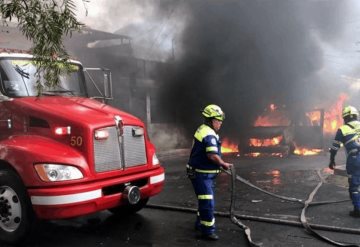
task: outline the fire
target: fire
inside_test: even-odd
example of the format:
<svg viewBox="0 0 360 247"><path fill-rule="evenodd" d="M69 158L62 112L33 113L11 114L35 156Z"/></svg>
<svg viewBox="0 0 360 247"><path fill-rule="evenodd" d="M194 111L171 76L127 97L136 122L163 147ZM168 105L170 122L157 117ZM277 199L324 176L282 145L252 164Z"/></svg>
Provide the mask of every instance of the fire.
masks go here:
<svg viewBox="0 0 360 247"><path fill-rule="evenodd" d="M325 111L320 109L315 110L305 113L309 121L302 123L305 126L322 126L324 136L325 135L333 135L338 128L343 124L342 111L344 104L349 97L345 93L341 93L334 104ZM274 104L270 104L260 116L258 116L254 123L254 127L282 127L286 128L290 126L291 122L287 116L285 107L280 105L280 107ZM248 143L249 146L254 148L253 152L244 154L248 157L256 157L263 156L263 152L259 153L257 148L263 147L267 147L269 148L264 148L265 156L270 156L283 157L287 153L271 153L269 152L274 145L275 150L282 147L282 145L290 145L285 136L281 135L280 136L268 137L267 139L261 138L249 138ZM312 155L316 155L324 151L320 148L313 148L298 146L294 143L295 149L292 153L296 155L301 155L305 156ZM239 151L237 144L232 143L225 139L224 144L222 148L222 152L226 153ZM293 151L293 146L289 148ZM300 122L300 126L302 126Z"/></svg>
<svg viewBox="0 0 360 247"><path fill-rule="evenodd" d="M251 152L253 153L248 153L244 155L247 157L261 157L259 156L264 157L279 157L281 158L285 155L282 153L267 153Z"/></svg>
<svg viewBox="0 0 360 247"><path fill-rule="evenodd" d="M296 147L293 153L297 155L308 156L312 155L316 155L322 152L324 150L320 149L310 149L302 147Z"/></svg>
<svg viewBox="0 0 360 247"><path fill-rule="evenodd" d="M343 94L340 94L337 101L330 107L328 108L331 110L325 111L324 116L324 118L323 131L325 135L333 135L337 129L341 126L343 122L342 115L342 111L344 104L344 103L349 97L345 93L341 93ZM306 113L306 114L310 121L312 126L320 125L320 119L321 115L319 111L314 111Z"/></svg>
<svg viewBox="0 0 360 247"><path fill-rule="evenodd" d="M279 136L275 137L267 139L262 139L250 138L249 141L250 146L261 147L272 146L279 145L279 144L282 140L283 137L282 136Z"/></svg>
<svg viewBox="0 0 360 247"><path fill-rule="evenodd" d="M342 111L344 103L348 98L348 95L347 95L343 93L339 95L339 97L337 101L334 105L329 108L330 110L325 112L324 119L324 134L330 135L334 134L337 129L341 126L343 122L342 115Z"/></svg>
<svg viewBox="0 0 360 247"><path fill-rule="evenodd" d="M284 115L282 111L281 112L275 104L270 104L268 109L265 110L266 113L262 116L258 116L254 124L255 127L260 126L287 126L290 124L290 120Z"/></svg>
<svg viewBox="0 0 360 247"><path fill-rule="evenodd" d="M254 124L255 127L260 126L290 126L290 121L285 112L274 104L270 104L264 113L257 118ZM284 137L282 135L266 139L249 138L249 145L255 147L269 147L281 145ZM319 110L314 110L306 113L306 115L310 121L310 126L320 126L322 120L323 112ZM323 149L314 149L303 147L299 147L295 145L295 150L292 152L297 155L315 155L320 153ZM335 115L341 113L342 106L344 101L347 97L346 95L341 95L338 101L332 109ZM336 118L330 117L333 113L328 111L327 116L332 128L338 128L338 122ZM271 153L270 156L282 157L284 155L281 153ZM253 157L257 157L262 154L256 153L251 153L247 156Z"/></svg>
<svg viewBox="0 0 360 247"><path fill-rule="evenodd" d="M225 138L224 138L222 142L221 148L221 152L224 153L237 153L238 151L238 145L230 141L229 139Z"/></svg>
<svg viewBox="0 0 360 247"><path fill-rule="evenodd" d="M311 126L319 126L320 124L321 112L319 111L310 111L312 112L307 112L306 115L309 119L310 120Z"/></svg>

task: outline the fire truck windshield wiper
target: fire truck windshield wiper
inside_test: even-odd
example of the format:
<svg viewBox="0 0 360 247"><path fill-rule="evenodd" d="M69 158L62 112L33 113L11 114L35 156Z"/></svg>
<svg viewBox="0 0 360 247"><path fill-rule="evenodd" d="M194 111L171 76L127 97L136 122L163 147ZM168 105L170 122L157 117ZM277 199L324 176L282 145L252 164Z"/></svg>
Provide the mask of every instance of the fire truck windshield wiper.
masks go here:
<svg viewBox="0 0 360 247"><path fill-rule="evenodd" d="M43 92L42 93L42 94L47 95L53 95L66 93L70 94L74 96L75 95L73 91L72 90L68 90L63 89L59 90L47 90Z"/></svg>
<svg viewBox="0 0 360 247"><path fill-rule="evenodd" d="M14 68L16 72L20 74L21 76L27 78L25 79L29 79L29 73L24 71L24 70L17 65L14 67Z"/></svg>
<svg viewBox="0 0 360 247"><path fill-rule="evenodd" d="M27 72L25 72L22 68L21 69L19 65L15 65L17 66L14 66L14 70L20 75L22 80L28 96L29 94L29 92L26 81L25 82L24 78L28 79L30 78L30 74Z"/></svg>

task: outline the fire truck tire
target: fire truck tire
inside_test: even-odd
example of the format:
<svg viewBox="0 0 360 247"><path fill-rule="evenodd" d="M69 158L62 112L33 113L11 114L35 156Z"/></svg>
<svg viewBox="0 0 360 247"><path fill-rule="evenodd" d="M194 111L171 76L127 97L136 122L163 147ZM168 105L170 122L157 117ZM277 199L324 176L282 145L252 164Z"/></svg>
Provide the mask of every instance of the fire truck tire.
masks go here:
<svg viewBox="0 0 360 247"><path fill-rule="evenodd" d="M110 212L117 216L125 216L130 214L134 214L139 211L146 206L147 202L148 202L149 198L142 198L137 204L133 205L130 204L122 205L121 206L109 209Z"/></svg>
<svg viewBox="0 0 360 247"><path fill-rule="evenodd" d="M24 240L30 231L35 218L31 207L31 203L26 191L25 187L22 182L19 176L13 171L9 169L2 169L0 172L0 241L12 244L16 244Z"/></svg>

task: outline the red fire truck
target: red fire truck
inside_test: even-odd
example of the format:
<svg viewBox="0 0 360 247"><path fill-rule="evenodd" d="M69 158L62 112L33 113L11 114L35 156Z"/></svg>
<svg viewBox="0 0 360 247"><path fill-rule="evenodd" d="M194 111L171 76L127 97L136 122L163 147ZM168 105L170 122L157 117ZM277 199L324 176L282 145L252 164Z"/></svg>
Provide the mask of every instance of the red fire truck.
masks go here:
<svg viewBox="0 0 360 247"><path fill-rule="evenodd" d="M81 63L71 60L71 73L61 76L59 85L49 88L35 73L37 69L31 54L10 50L0 50L0 241L15 243L21 241L28 233L35 219L60 219L79 216L107 209L116 214L136 212L145 206L149 198L157 194L162 190L164 181L164 171L156 155L154 145L150 142L143 122L131 115L108 105L98 100L88 97L84 69ZM42 96L37 97L37 81L43 84Z"/></svg>

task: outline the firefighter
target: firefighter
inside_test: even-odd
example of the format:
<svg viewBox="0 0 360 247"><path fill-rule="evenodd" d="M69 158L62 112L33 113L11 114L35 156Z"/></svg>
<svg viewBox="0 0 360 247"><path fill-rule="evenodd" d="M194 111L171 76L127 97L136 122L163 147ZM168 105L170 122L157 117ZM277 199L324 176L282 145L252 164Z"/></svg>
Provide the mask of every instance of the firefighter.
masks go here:
<svg viewBox="0 0 360 247"><path fill-rule="evenodd" d="M220 171L220 167L228 169L233 165L226 162L221 158L221 143L217 133L220 129L223 121L225 118L225 114L219 106L212 104L210 104L201 111L204 118L204 122L196 131L194 135L193 144L187 168L187 174L192 183L196 195L198 200L198 208L197 217L195 225L195 229L201 231L201 237L206 240L218 240L219 238L215 231L214 204L214 193L213 189L214 185L214 180Z"/></svg>
<svg viewBox="0 0 360 247"><path fill-rule="evenodd" d="M359 154L360 148L359 138L360 136L360 123L358 120L359 112L355 107L351 106L347 106L343 109L342 116L344 120L344 124L337 131L333 143L330 149L330 159L329 168L334 169L336 165L335 162L335 157L337 152L342 144L343 144L346 150L346 169L348 176L349 188L349 192L354 208L349 214L354 217L360 217L360 152Z"/></svg>

